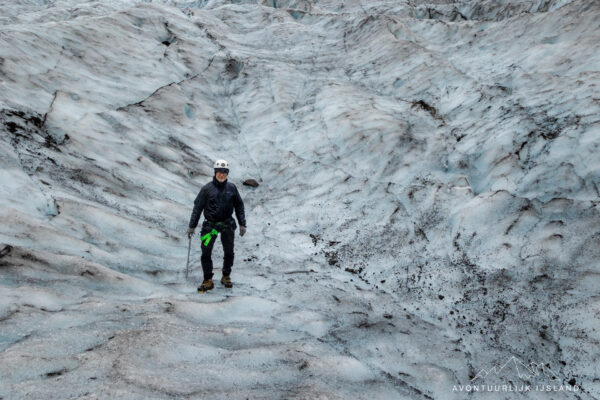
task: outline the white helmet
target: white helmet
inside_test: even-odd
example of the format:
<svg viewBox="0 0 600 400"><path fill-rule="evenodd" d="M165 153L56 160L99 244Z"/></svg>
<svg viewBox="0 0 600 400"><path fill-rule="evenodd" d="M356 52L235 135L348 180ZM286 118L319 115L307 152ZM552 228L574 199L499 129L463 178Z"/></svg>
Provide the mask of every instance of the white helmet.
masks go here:
<svg viewBox="0 0 600 400"><path fill-rule="evenodd" d="M227 161L225 160L217 160L216 162L215 160L214 166L215 172L224 172L229 173L229 165Z"/></svg>

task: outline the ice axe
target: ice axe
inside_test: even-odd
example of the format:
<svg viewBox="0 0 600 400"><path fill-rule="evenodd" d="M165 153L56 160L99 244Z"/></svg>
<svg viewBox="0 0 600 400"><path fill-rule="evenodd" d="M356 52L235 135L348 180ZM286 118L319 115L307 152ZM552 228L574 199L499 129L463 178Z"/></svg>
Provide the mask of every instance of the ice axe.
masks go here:
<svg viewBox="0 0 600 400"><path fill-rule="evenodd" d="M189 269L189 262L191 247L191 235L189 238L188 252L187 255L186 272L186 276L185 274L186 280L188 279Z"/></svg>

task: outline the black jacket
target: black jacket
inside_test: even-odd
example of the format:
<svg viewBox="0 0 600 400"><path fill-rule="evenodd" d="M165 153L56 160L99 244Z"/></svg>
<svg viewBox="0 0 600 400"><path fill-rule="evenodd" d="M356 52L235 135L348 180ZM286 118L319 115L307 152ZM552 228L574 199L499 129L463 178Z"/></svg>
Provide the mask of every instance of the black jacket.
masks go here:
<svg viewBox="0 0 600 400"><path fill-rule="evenodd" d="M196 228L198 224L200 216L203 211L206 220L212 222L223 222L229 220L232 216L234 208L239 225L246 227L244 204L235 184L226 181L220 184L214 176L212 181L202 187L194 202L194 207L189 225L190 228Z"/></svg>

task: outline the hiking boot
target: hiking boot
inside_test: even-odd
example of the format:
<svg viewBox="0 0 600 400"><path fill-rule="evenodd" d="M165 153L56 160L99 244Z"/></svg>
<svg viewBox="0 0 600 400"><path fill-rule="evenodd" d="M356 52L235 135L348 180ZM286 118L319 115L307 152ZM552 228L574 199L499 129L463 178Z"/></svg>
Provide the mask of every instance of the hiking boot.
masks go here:
<svg viewBox="0 0 600 400"><path fill-rule="evenodd" d="M222 285L226 287L226 288L230 288L233 286L229 275L224 275L221 280Z"/></svg>
<svg viewBox="0 0 600 400"><path fill-rule="evenodd" d="M200 287L197 288L198 292L203 293L214 288L214 285L212 279L204 279Z"/></svg>

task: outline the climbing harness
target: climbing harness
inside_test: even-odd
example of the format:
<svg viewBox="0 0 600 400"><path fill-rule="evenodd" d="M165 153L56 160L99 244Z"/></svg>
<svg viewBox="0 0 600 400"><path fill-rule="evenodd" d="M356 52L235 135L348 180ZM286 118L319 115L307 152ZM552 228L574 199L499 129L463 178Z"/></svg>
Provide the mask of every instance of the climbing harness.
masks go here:
<svg viewBox="0 0 600 400"><path fill-rule="evenodd" d="M217 238L218 234L220 232L213 228L212 231L209 232L201 237L201 241L202 241L204 246L208 246L210 243L213 237Z"/></svg>

